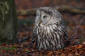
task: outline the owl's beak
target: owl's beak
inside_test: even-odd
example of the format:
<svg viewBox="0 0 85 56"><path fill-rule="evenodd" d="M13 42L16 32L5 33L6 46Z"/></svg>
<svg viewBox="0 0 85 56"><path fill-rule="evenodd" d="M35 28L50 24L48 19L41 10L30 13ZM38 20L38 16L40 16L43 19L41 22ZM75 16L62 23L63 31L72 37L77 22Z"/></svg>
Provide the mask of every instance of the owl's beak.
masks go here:
<svg viewBox="0 0 85 56"><path fill-rule="evenodd" d="M40 20L39 25L42 23L42 20Z"/></svg>

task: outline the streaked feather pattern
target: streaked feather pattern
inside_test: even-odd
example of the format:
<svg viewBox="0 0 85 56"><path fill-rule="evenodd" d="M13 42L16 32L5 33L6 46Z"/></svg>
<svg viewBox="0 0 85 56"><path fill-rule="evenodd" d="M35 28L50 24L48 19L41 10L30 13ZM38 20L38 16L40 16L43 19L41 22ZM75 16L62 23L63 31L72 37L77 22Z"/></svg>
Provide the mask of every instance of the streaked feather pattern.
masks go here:
<svg viewBox="0 0 85 56"><path fill-rule="evenodd" d="M66 35L65 31L65 27L62 23L63 20L60 13L55 9L51 8L52 9L48 9L51 7L44 7L40 8L37 10L37 15L35 20L35 24L33 32L34 38L33 36L33 41L36 41L36 46L38 49L39 50L56 50L64 47L65 45L66 39L67 41L67 36L64 35ZM50 17L49 15L44 13L45 12L42 12L44 10L45 11L46 13L51 12L51 14L52 14L54 15L50 15ZM44 19L45 18L41 18L44 17L41 15L48 15L48 18ZM43 10L42 11L41 10L42 8Z"/></svg>

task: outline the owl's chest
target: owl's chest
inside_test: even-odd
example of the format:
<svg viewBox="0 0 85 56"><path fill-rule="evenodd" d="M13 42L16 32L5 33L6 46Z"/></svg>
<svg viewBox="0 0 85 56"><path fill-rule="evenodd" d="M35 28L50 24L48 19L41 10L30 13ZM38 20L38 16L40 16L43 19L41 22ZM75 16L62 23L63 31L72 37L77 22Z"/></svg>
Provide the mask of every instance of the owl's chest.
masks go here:
<svg viewBox="0 0 85 56"><path fill-rule="evenodd" d="M40 25L40 27L38 29L39 32L37 32L43 34L47 34L55 31L53 30L57 28L57 26L55 25L51 25L47 26L45 25Z"/></svg>

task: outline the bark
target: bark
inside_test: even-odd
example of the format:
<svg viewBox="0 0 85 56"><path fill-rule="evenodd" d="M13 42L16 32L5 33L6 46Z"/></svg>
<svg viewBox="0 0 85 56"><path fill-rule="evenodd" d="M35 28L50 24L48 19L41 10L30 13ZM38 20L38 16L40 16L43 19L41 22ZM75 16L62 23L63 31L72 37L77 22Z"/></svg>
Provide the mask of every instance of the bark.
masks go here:
<svg viewBox="0 0 85 56"><path fill-rule="evenodd" d="M16 40L17 24L16 12L15 7L14 0L0 0L0 41L4 41L2 42L8 41L12 41L12 42Z"/></svg>

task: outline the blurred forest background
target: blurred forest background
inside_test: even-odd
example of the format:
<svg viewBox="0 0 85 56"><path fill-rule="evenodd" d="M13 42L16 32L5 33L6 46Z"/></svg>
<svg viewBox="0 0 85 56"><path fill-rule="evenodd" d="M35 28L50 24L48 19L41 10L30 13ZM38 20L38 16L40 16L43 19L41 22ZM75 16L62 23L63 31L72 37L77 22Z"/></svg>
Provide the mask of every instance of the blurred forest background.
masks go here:
<svg viewBox="0 0 85 56"><path fill-rule="evenodd" d="M17 43L12 43L8 44L4 43L0 44L0 56L8 56L6 55L11 56L50 56L54 55L59 56L85 56L85 0L15 0L16 7L16 11L18 20L18 24L17 39ZM67 24L67 28L69 39L72 42L70 46L65 48L65 50L59 50L54 52L50 51L44 52L43 51L39 52L35 49L35 44L32 49L31 47L30 49L31 43L30 45L32 34L33 26L35 18L35 16L31 10L36 9L34 8L44 7L44 6L46 7L47 6L59 8L62 8L63 11L59 10L61 13L65 21L66 26ZM75 9L74 10L74 11L71 10ZM30 10L31 12L28 11ZM66 8L68 9L65 9ZM79 45L76 45L77 44ZM4 53L6 54L3 54Z"/></svg>
<svg viewBox="0 0 85 56"><path fill-rule="evenodd" d="M80 12L78 11L77 10L81 9L79 10L82 11L85 10L85 7L84 8L85 4L85 1L83 0L15 0L16 4L17 13L18 12L20 12L16 15L18 15L19 23L18 21L19 25L19 32L20 38L30 37L31 35L32 27L33 29L32 24L34 23L35 17L34 17L30 15L31 16L27 15L31 13L27 12L27 10L34 8L37 8L45 6L49 6L54 7L52 6L56 7L60 7L64 9L63 7L66 7L70 9L68 10L77 9L75 11L77 11L75 14L75 12L70 13L68 12L64 12L60 13L62 14L64 19L65 19L67 26L68 33L69 37L76 38L80 38L80 40L81 42L85 40L85 36L84 38L85 34L85 24L84 20L85 22L85 11L84 12L84 13L80 14L82 13L78 13Z"/></svg>

